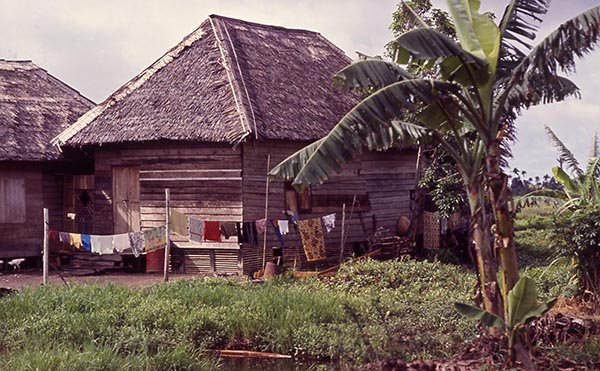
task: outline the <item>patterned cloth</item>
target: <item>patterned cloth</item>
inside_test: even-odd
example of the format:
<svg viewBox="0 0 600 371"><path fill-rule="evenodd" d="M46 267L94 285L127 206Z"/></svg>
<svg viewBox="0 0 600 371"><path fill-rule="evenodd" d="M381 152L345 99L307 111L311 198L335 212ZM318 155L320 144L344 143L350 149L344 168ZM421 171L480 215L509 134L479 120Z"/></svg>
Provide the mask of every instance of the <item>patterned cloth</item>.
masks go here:
<svg viewBox="0 0 600 371"><path fill-rule="evenodd" d="M143 232L145 243L145 251L148 252L156 250L161 248L166 245L166 226L160 226L144 230Z"/></svg>
<svg viewBox="0 0 600 371"><path fill-rule="evenodd" d="M220 222L216 221L205 221L204 224L204 240L207 240L221 242Z"/></svg>
<svg viewBox="0 0 600 371"><path fill-rule="evenodd" d="M81 240L81 234L69 233L69 237L70 239L69 241L70 245L76 247L77 249L81 248L82 241Z"/></svg>
<svg viewBox="0 0 600 371"><path fill-rule="evenodd" d="M200 219L193 217L189 217L189 239L190 241L201 242L203 238L204 232L204 221Z"/></svg>
<svg viewBox="0 0 600 371"><path fill-rule="evenodd" d="M128 233L124 233L122 234L118 234L113 236L113 244L114 250L115 250L120 253L121 253L125 250L131 248L131 245L129 239L129 235Z"/></svg>
<svg viewBox="0 0 600 371"><path fill-rule="evenodd" d="M141 232L132 232L128 234L128 236L129 240L132 251L135 257L139 257L140 255L144 250L145 245L145 241L144 234Z"/></svg>
<svg viewBox="0 0 600 371"><path fill-rule="evenodd" d="M180 212L170 208L170 216L171 232L175 233L182 236L188 236L188 217L184 214Z"/></svg>
<svg viewBox="0 0 600 371"><path fill-rule="evenodd" d="M256 220L256 229L258 234L262 234L266 231L267 221L266 219L259 219L261 220Z"/></svg>
<svg viewBox="0 0 600 371"><path fill-rule="evenodd" d="M315 219L302 220L297 223L300 231L304 251L308 262L326 259L324 238L321 218L313 218Z"/></svg>
<svg viewBox="0 0 600 371"><path fill-rule="evenodd" d="M334 213L332 214L326 215L322 217L323 223L324 226L327 233L329 233L335 228L336 214Z"/></svg>

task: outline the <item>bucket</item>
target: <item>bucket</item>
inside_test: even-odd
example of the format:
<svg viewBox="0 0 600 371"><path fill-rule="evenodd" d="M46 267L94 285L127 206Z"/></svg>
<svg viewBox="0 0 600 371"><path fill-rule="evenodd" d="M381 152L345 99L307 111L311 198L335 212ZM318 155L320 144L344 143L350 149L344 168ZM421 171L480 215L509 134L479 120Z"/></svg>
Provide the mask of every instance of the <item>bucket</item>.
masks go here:
<svg viewBox="0 0 600 371"><path fill-rule="evenodd" d="M263 278L272 278L281 273L281 266L277 265L276 264L271 262L267 262L265 267L264 274Z"/></svg>
<svg viewBox="0 0 600 371"><path fill-rule="evenodd" d="M164 255L165 253L164 248L148 252L146 255L146 273L155 272L164 272Z"/></svg>

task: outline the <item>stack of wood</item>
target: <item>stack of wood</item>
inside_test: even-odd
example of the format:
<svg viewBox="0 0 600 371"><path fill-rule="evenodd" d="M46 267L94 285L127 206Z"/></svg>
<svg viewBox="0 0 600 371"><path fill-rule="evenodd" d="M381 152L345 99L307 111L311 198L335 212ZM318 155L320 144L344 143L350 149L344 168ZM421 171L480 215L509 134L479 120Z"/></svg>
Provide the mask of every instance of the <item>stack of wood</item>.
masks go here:
<svg viewBox="0 0 600 371"><path fill-rule="evenodd" d="M121 269L122 256L118 254L114 254L98 255L83 251L73 251L70 257L70 266L68 269L68 273L76 275L83 275L101 273L108 270Z"/></svg>

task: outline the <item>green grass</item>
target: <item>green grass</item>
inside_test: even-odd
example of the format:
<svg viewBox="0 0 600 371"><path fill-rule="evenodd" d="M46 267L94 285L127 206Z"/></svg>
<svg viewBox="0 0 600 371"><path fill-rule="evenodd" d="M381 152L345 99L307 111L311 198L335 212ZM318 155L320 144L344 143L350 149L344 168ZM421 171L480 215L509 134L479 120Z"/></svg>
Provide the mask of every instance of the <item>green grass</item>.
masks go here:
<svg viewBox="0 0 600 371"><path fill-rule="evenodd" d="M456 353L464 342L477 334L476 324L453 311L454 301L471 303L475 276L461 267L437 262L395 261L381 262L366 260L357 264L344 266L333 278L296 280L286 276L260 284L215 278L197 279L158 284L147 288L136 289L117 286L78 285L30 288L0 299L0 369L27 370L207 370L227 368L203 351L209 349L241 349L286 353L311 363L315 360L348 368L394 356L409 361L417 359L446 358ZM561 295L570 295L575 289L572 270L565 264L547 265L552 253L546 238L550 217L529 211L517 218L516 227L522 273L536 279L542 300ZM576 356L585 357L584 350Z"/></svg>
<svg viewBox="0 0 600 371"><path fill-rule="evenodd" d="M238 283L222 279L199 279L154 285L144 289L131 289L119 286L72 285L29 289L0 299L0 349L3 354L1 368L60 370L68 362L75 369L122 369L120 364L135 364L144 369L170 369L167 364L181 365L180 369L208 369L217 367L215 361L203 356L202 350L228 348L278 352L295 355L300 358L330 360L354 365L394 354L409 359L425 357L442 357L453 353L462 339L475 335L475 326L451 310L453 301L468 301L474 278L457 267L427 262L384 262L366 261L360 264L345 267L336 278L325 280L296 280L286 277L260 284ZM31 365L27 366L26 359L32 359Z"/></svg>

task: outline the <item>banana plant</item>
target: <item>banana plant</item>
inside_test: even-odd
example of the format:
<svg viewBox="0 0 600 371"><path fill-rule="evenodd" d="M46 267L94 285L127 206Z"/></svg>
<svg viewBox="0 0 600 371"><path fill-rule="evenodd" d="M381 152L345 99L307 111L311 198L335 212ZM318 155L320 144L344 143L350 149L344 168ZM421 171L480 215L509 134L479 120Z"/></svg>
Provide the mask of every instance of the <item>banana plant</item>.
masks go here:
<svg viewBox="0 0 600 371"><path fill-rule="evenodd" d="M518 335L520 329L530 321L541 316L552 308L556 302L556 298L545 303L538 303L537 299L538 294L535 281L529 277L523 276L519 280L509 292L508 297L508 317L503 319L496 315L487 311L474 306L458 302L454 304L456 310L464 316L481 321L485 325L503 330L508 339L509 355L509 359L511 363L515 361L515 349L519 342ZM525 363L528 362L525 358L521 360Z"/></svg>
<svg viewBox="0 0 600 371"><path fill-rule="evenodd" d="M480 230L472 233L475 246L481 250L483 266L478 271L485 274L483 288L490 291L490 300L499 285L503 299L518 280L519 273L514 242L514 232L509 207L508 177L501 169L511 141L514 137L514 123L521 111L535 105L560 101L570 96L579 96L579 90L575 84L558 73L574 71L575 58L591 52L600 40L600 6L596 6L564 23L534 47L529 42L535 38L538 25L549 6L549 0L511 0L498 24L479 12L480 0L447 0L459 43L420 22L414 22L418 27L399 36L392 44L395 50L394 61L370 59L359 60L337 74L333 79L347 88L370 93L336 124L327 136L297 152L271 170L271 177L289 180L299 187L320 183L364 150L381 150L413 143L431 141L441 144L456 161L468 194L473 219L480 223L482 211L481 178L484 173L488 196L494 212L496 228L493 248L486 247L487 223L475 225ZM427 79L412 76L402 65L431 68L437 78ZM501 284L496 281L495 257L499 257ZM485 308L503 316L507 315L487 306ZM449 135L453 137L452 143L444 140Z"/></svg>
<svg viewBox="0 0 600 371"><path fill-rule="evenodd" d="M547 190L538 190L525 195L516 202L517 208L522 207L541 204L555 205L558 209L558 213L560 214L568 210L575 211L595 206L600 206L600 146L598 142L598 136L594 135L588 163L585 169L581 167L579 162L574 155L559 138L550 127L546 126L546 131L550 139L559 152L559 162L567 167L567 171L558 166L553 167L552 172L554 177L563 187L563 191Z"/></svg>

